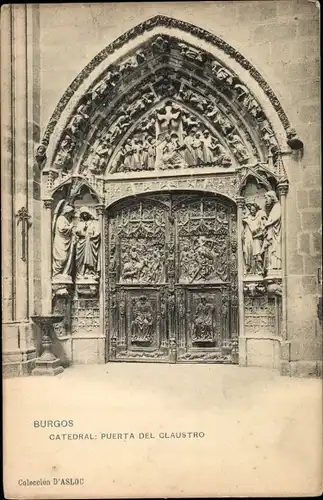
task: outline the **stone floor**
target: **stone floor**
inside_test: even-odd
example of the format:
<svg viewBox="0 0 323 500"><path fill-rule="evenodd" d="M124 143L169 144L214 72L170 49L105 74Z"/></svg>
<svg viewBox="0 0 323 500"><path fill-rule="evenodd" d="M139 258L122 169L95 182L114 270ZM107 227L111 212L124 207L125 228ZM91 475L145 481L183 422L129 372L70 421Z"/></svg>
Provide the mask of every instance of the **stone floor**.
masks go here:
<svg viewBox="0 0 323 500"><path fill-rule="evenodd" d="M220 365L115 364L98 366L79 366L67 369L56 377L29 377L4 380L5 468L5 482L6 498L89 498L191 496L299 496L320 494L322 479L322 382L317 379L304 379L281 377L273 370ZM35 428L32 422L36 420L72 419L74 426L67 428ZM91 434L94 440L50 440L49 435L60 436L65 433ZM53 486L54 478L84 478L84 486ZM52 486L22 486L17 483L28 480L49 480ZM169 437L173 433L196 432L205 437ZM112 439L102 438L101 434L122 433L121 438ZM139 439L140 433L147 433L146 439Z"/></svg>

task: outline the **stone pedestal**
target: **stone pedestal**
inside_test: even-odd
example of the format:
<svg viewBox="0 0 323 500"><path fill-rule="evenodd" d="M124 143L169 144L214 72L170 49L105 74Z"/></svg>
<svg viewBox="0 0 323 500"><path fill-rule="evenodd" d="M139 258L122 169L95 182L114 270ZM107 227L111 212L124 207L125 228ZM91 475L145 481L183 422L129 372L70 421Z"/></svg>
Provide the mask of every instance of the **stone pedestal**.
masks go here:
<svg viewBox="0 0 323 500"><path fill-rule="evenodd" d="M35 363L35 367L32 372L32 375L42 376L45 375L55 376L64 371L64 368L60 364L60 360L56 358L54 354L51 351L51 347L53 343L52 336L53 324L57 323L63 320L63 316L47 315L49 316L32 316L32 320L38 325L41 330L42 340L42 345L44 350L41 356L37 359Z"/></svg>

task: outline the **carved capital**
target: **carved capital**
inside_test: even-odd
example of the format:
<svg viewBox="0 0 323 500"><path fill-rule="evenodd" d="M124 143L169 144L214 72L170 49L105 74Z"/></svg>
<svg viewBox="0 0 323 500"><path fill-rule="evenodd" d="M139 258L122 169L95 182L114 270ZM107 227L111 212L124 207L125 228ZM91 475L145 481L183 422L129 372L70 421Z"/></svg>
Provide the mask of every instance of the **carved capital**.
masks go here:
<svg viewBox="0 0 323 500"><path fill-rule="evenodd" d="M236 199L237 207L241 209L244 207L245 203L245 198L242 196L238 196Z"/></svg>
<svg viewBox="0 0 323 500"><path fill-rule="evenodd" d="M253 297L263 295L266 291L266 287L263 282L256 281L258 282L245 282L243 287L245 295Z"/></svg>
<svg viewBox="0 0 323 500"><path fill-rule="evenodd" d="M283 182L279 182L277 186L277 189L281 197L282 196L286 196L288 192L289 186L289 185L288 181L281 181Z"/></svg>
<svg viewBox="0 0 323 500"><path fill-rule="evenodd" d="M100 204L95 206L96 211L99 216L103 215L105 210L105 206L104 204Z"/></svg>
<svg viewBox="0 0 323 500"><path fill-rule="evenodd" d="M43 200L44 207L48 210L52 209L53 204L53 200L50 198L51 199L47 199Z"/></svg>

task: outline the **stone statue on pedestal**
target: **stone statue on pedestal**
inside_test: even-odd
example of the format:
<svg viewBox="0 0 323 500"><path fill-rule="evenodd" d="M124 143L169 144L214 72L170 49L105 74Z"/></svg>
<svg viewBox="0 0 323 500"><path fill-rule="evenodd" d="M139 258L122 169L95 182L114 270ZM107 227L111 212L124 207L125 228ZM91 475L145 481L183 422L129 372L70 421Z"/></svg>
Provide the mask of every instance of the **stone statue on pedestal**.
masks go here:
<svg viewBox="0 0 323 500"><path fill-rule="evenodd" d="M65 204L62 208L62 203L57 205L56 214L54 214L53 227L54 236L53 243L53 257L52 270L53 278L57 278L59 276L66 277L71 279L71 275L73 263L74 244L73 233L73 218L75 211L71 205Z"/></svg>
<svg viewBox="0 0 323 500"><path fill-rule="evenodd" d="M242 220L244 228L243 227L242 240L243 252L246 274L263 274L263 263L262 248L263 244L265 223L267 219L265 212L260 207L254 200L245 204L249 212Z"/></svg>
<svg viewBox="0 0 323 500"><path fill-rule="evenodd" d="M81 207L80 212L80 220L75 230L76 242L75 246L76 248L75 257L76 275L76 279L89 278L96 278L98 274L100 258L99 260L100 241L101 237L98 224L90 210L86 207Z"/></svg>
<svg viewBox="0 0 323 500"><path fill-rule="evenodd" d="M275 270L281 270L282 265L281 246L281 205L274 191L268 191L265 195L265 203L267 210L269 210L268 218L265 224L264 233L264 240L262 250L264 257L265 267L267 271L267 274L275 274Z"/></svg>

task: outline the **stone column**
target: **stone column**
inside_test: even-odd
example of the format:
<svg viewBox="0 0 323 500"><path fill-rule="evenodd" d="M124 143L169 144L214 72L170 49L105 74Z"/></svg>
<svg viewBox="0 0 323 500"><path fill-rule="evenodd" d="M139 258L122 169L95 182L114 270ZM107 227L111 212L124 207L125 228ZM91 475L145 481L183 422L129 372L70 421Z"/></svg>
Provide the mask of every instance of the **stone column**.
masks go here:
<svg viewBox="0 0 323 500"><path fill-rule="evenodd" d="M45 315L51 314L52 310L52 285L51 281L52 269L52 199L45 199L43 202L43 208L41 220L42 224L41 232L42 246L42 271L41 275L42 283L41 290L42 288L42 314Z"/></svg>
<svg viewBox="0 0 323 500"><path fill-rule="evenodd" d="M244 338L244 294L243 290L244 282L243 284L244 271L243 252L242 245L242 241L241 237L243 229L242 218L242 211L244 207L245 202L245 198L241 196L236 198L237 208L237 233L238 243L238 289L239 311L239 364L245 366L247 362L246 357L246 342Z"/></svg>
<svg viewBox="0 0 323 500"><path fill-rule="evenodd" d="M12 108L12 30L12 5L3 5L1 13L1 91L1 154L2 218L2 289L3 324L14 319L13 312L13 243L12 235L13 229L13 206L12 189L13 175L12 171L13 141L13 132L12 127L13 123Z"/></svg>
<svg viewBox="0 0 323 500"><path fill-rule="evenodd" d="M281 211L281 239L282 261L282 313L281 334L283 341L288 340L287 327L287 256L286 233L286 197L288 190L288 181L279 182L277 188L280 195Z"/></svg>
<svg viewBox="0 0 323 500"><path fill-rule="evenodd" d="M105 241L104 220L105 206L102 204L96 206L96 210L99 217L99 222L101 238L100 257L101 260L100 265L101 269L100 284L99 293L100 315L100 334L105 336Z"/></svg>
<svg viewBox="0 0 323 500"><path fill-rule="evenodd" d="M14 54L13 69L14 73L15 101L14 100L15 110L15 156L14 160L15 164L14 173L15 188L14 192L15 198L15 215L18 216L21 210L27 210L28 204L28 133L27 124L28 120L27 111L27 27L26 4L12 5L13 13L13 44ZM19 217L15 223L16 255L16 320L21 321L26 321L29 315L28 284L28 247L27 240L28 231L22 231L25 226L23 221L19 224ZM24 247L26 250L26 258L24 258Z"/></svg>

